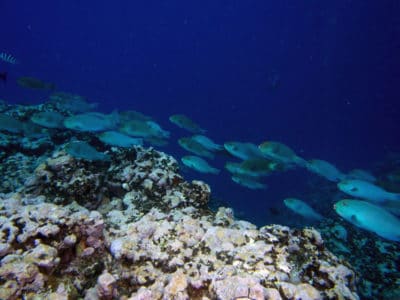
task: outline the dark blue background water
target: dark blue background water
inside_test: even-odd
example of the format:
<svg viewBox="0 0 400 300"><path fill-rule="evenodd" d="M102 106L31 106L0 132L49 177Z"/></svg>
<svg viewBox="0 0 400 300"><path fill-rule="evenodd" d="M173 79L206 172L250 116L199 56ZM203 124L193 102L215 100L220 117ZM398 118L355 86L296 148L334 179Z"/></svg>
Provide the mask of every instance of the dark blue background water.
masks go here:
<svg viewBox="0 0 400 300"><path fill-rule="evenodd" d="M100 104L103 111L135 109L154 116L165 128L173 131L172 145L165 150L179 156L185 153L175 145L176 138L187 134L168 123L168 115L175 113L186 113L209 131L208 135L217 141L238 140L258 143L264 140L276 140L286 143L306 158L322 158L332 162L345 171L355 167L371 168L373 162L380 160L390 151L399 151L400 47L400 1L126 1L16 1L0 1L0 14L1 52L11 53L22 63L12 66L0 61L0 71L9 71L9 80L5 86L0 86L0 97L12 102L39 103L48 97L47 92L22 90L14 81L20 76L33 76L56 83L60 90L81 94ZM282 197L304 193L308 174L298 171L274 176L266 180L271 188L261 192L249 191L230 182L226 172L220 176L206 176L190 173L187 177L204 179L211 184L216 196L233 205L257 222L267 222L267 208L270 203L280 202ZM213 163L221 167L224 162L220 159Z"/></svg>

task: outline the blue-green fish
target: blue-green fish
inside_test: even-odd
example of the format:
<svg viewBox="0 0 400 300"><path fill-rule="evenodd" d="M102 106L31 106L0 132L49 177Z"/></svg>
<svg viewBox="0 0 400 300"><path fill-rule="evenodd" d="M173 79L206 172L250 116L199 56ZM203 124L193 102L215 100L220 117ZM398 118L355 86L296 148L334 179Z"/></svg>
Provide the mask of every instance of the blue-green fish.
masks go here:
<svg viewBox="0 0 400 300"><path fill-rule="evenodd" d="M214 154L206 149L204 146L196 141L189 137L183 137L178 140L178 144L183 148L188 151L200 156L212 159L214 158Z"/></svg>
<svg viewBox="0 0 400 300"><path fill-rule="evenodd" d="M346 173L345 179L355 179L372 182L372 183L377 181L377 179L373 174L368 171L360 169L352 169L347 175Z"/></svg>
<svg viewBox="0 0 400 300"><path fill-rule="evenodd" d="M284 164L294 164L303 167L307 166L307 161L300 157L290 148L284 144L279 142L273 141L266 141L259 145L259 150L262 152L264 156L268 158Z"/></svg>
<svg viewBox="0 0 400 300"><path fill-rule="evenodd" d="M340 171L332 164L324 160L316 159L312 159L307 163L306 168L310 171L325 178L330 181L337 182L343 179L344 179L345 175Z"/></svg>
<svg viewBox="0 0 400 300"><path fill-rule="evenodd" d="M224 149L225 148L221 145L217 144L209 138L203 135L195 135L191 137L193 140L199 143L205 148L208 150L213 151L220 151Z"/></svg>
<svg viewBox="0 0 400 300"><path fill-rule="evenodd" d="M132 121L123 122L120 127L119 130L124 133L133 136L147 138L151 137L160 138L168 138L170 134L169 132L162 129L157 123L153 121L149 121L131 120Z"/></svg>
<svg viewBox="0 0 400 300"><path fill-rule="evenodd" d="M204 133L207 131L203 129L197 124L189 118L186 116L182 114L176 114L171 116L170 115L169 119L171 122L181 128L185 129L190 132L195 133Z"/></svg>
<svg viewBox="0 0 400 300"><path fill-rule="evenodd" d="M70 155L75 158L87 160L91 161L102 160L110 160L109 156L103 153L98 151L93 147L86 142L82 141L72 141L65 145L65 151Z"/></svg>
<svg viewBox="0 0 400 300"><path fill-rule="evenodd" d="M43 127L50 128L64 128L64 126L63 122L65 118L66 117L57 112L53 111L45 111L41 112L38 112L32 115L30 120L34 123Z"/></svg>
<svg viewBox="0 0 400 300"><path fill-rule="evenodd" d="M283 200L286 207L287 207L295 213L300 215L304 217L305 218L320 221L323 219L323 216L317 212L311 207L308 204L301 200L296 198L287 198Z"/></svg>
<svg viewBox="0 0 400 300"><path fill-rule="evenodd" d="M188 155L190 156L185 156L181 158L181 160L185 166L186 166L199 172L204 173L219 174L220 170L217 169L211 166L203 159L199 157Z"/></svg>
<svg viewBox="0 0 400 300"><path fill-rule="evenodd" d="M71 116L64 119L64 126L69 129L85 132L97 132L111 130L115 129L117 127L119 120L117 111L112 113L113 114L107 115L96 112L89 112L85 113Z"/></svg>
<svg viewBox="0 0 400 300"><path fill-rule="evenodd" d="M254 158L243 161L239 163L231 162L227 162L224 167L230 172L234 174L238 174L248 176L256 177L269 175L272 171L276 169L276 163L266 159L262 158Z"/></svg>
<svg viewBox="0 0 400 300"><path fill-rule="evenodd" d="M90 111L95 109L98 105L98 103L88 103L85 98L79 95L72 94L63 92L55 92L49 96L50 101L49 103L53 105L60 110L65 111L72 113L81 113Z"/></svg>
<svg viewBox="0 0 400 300"><path fill-rule="evenodd" d="M143 139L141 138L134 138L119 132L115 131L107 131L99 134L98 133L98 138L104 143L113 146L115 146L127 148L137 145L142 145L143 143Z"/></svg>
<svg viewBox="0 0 400 300"><path fill-rule="evenodd" d="M22 131L23 131L24 128L23 123L9 115L1 113L0 114L0 131L5 131L13 133L18 133Z"/></svg>
<svg viewBox="0 0 400 300"><path fill-rule="evenodd" d="M367 200L374 202L381 203L388 201L400 201L400 194L388 192L382 188L373 184L371 182L353 179L354 180L344 180L338 183L338 188L343 192L351 196Z"/></svg>
<svg viewBox="0 0 400 300"><path fill-rule="evenodd" d="M334 206L335 211L343 218L354 225L361 228L374 233L386 239L393 241L400 241L400 220L383 208L366 201L344 199L336 203Z"/></svg>
<svg viewBox="0 0 400 300"><path fill-rule="evenodd" d="M248 176L239 174L235 174L231 176L232 181L233 181L238 184L253 190L262 189L266 189L267 187L267 185L259 182L257 181L258 177Z"/></svg>
<svg viewBox="0 0 400 300"><path fill-rule="evenodd" d="M251 143L245 142L237 142L231 141L233 142L228 142L224 143L224 148L232 155L243 160L246 160L256 158L261 158L264 156L263 155L256 145Z"/></svg>

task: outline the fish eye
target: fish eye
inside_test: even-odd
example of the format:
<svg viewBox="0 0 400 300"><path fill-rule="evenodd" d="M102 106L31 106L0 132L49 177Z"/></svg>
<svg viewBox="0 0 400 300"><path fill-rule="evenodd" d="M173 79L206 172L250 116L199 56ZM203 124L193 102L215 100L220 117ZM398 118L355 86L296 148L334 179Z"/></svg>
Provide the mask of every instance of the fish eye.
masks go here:
<svg viewBox="0 0 400 300"><path fill-rule="evenodd" d="M352 192L355 192L359 190L355 187L353 187L349 190Z"/></svg>

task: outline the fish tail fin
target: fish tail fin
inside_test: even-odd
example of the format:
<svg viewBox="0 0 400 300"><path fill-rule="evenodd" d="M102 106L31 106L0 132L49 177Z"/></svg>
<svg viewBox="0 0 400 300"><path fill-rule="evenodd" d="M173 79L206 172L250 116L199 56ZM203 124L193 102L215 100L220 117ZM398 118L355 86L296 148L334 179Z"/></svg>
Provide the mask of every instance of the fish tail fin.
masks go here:
<svg viewBox="0 0 400 300"><path fill-rule="evenodd" d="M215 168L212 168L211 173L214 174L218 175L220 172L220 170Z"/></svg>
<svg viewBox="0 0 400 300"><path fill-rule="evenodd" d="M120 122L120 118L119 113L117 109L116 109L114 110L113 110L109 116L111 120L115 127L117 127L118 126Z"/></svg>

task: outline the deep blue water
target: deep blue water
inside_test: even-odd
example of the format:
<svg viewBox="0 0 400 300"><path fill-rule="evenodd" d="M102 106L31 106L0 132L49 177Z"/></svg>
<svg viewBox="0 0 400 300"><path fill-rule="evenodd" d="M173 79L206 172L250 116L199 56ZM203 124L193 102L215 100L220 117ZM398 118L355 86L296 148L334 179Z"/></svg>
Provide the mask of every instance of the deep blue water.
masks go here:
<svg viewBox="0 0 400 300"><path fill-rule="evenodd" d="M0 97L14 103L40 103L48 96L47 92L24 90L14 82L19 76L33 76L56 83L60 90L80 94L92 101L101 103L100 110L105 111L134 109L154 116L161 125L172 132L171 145L164 150L179 157L185 153L175 144L175 139L188 134L169 123L168 116L175 113L185 113L208 130L208 135L219 142L231 140L248 141L258 143L264 140L276 140L286 143L304 157L326 159L345 171L357 167L369 169L389 152L400 151L400 144L398 131L400 116L400 1L390 1L190 1L20 1L0 1L0 52L12 53L22 63L12 66L0 61L0 70L9 72L9 80L5 86L0 83ZM206 176L190 172L187 178L200 178L210 183L217 197L232 205L256 222L265 222L267 207L287 196L307 193L309 175L301 171L274 175L266 180L269 190L253 192L242 188L231 182L226 172L218 176ZM224 158L218 158L215 164L222 168Z"/></svg>

